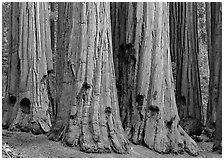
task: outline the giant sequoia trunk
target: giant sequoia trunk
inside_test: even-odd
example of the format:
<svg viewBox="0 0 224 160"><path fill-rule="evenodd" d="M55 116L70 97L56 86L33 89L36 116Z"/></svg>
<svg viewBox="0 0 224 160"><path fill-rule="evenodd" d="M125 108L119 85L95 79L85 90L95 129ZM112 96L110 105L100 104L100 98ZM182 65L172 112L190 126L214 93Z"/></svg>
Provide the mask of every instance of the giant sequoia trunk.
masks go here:
<svg viewBox="0 0 224 160"><path fill-rule="evenodd" d="M10 26L10 41L9 64L7 84L7 95L5 104L3 104L3 127L18 128L23 131L31 131L36 134L49 131L51 126L50 116L49 112L50 110L48 90L48 74L50 74L53 68L51 49L49 26L48 3L11 3Z"/></svg>
<svg viewBox="0 0 224 160"><path fill-rule="evenodd" d="M199 51L198 42L197 19L197 8L196 3L170 3L170 33L171 53L176 61L176 98L179 116L180 118L180 124L189 135L200 135L202 131L203 118L203 114L201 93L199 73L198 62L198 55Z"/></svg>
<svg viewBox="0 0 224 160"><path fill-rule="evenodd" d="M216 121L216 108L218 101L219 93L219 79L221 67L221 45L222 34L221 17L221 4L219 3L206 3L206 19L207 23L208 45L209 68L210 73L209 88L209 98L207 112L207 121L208 125L214 125Z"/></svg>
<svg viewBox="0 0 224 160"><path fill-rule="evenodd" d="M111 37L110 12L109 3L60 3L59 8L58 49L56 67L57 81L57 116L55 125L52 128L49 138L53 140L57 141L63 138L65 143L70 146L80 146L81 150L87 152L110 152L113 150L118 153L126 153L128 141L125 137L121 122L120 120L116 86L115 85L115 75L113 63L113 59Z"/></svg>
<svg viewBox="0 0 224 160"><path fill-rule="evenodd" d="M19 3L11 3L10 13L9 36L9 46L8 65L7 83L6 90L6 97L2 103L3 103L2 112L2 124L3 128L8 128L14 119L17 113L17 107L14 107L17 100L18 92L19 88L18 84L19 80L19 70L18 66L19 62L18 52L19 34L19 28L18 30L19 22L18 20L19 16Z"/></svg>
<svg viewBox="0 0 224 160"><path fill-rule="evenodd" d="M50 2L50 8L51 10L50 14L51 12L50 17L50 28L51 42L51 48L54 55L55 52L55 36L56 22L55 24L56 20L56 3L54 2Z"/></svg>
<svg viewBox="0 0 224 160"><path fill-rule="evenodd" d="M196 144L186 133L179 124L180 121L175 100L174 89L169 48L169 11L167 3L112 3L111 8L113 44L115 67L120 109L120 113L123 126L128 137L134 144L144 144L149 148L161 153L180 152L184 150L193 155L198 155L198 148Z"/></svg>
<svg viewBox="0 0 224 160"><path fill-rule="evenodd" d="M210 73L209 88L209 98L207 110L207 127L216 129L215 141L214 146L214 150L219 149L220 149L222 138L222 84L222 51L222 8L221 3L206 3L206 18L207 24L208 44L209 66Z"/></svg>

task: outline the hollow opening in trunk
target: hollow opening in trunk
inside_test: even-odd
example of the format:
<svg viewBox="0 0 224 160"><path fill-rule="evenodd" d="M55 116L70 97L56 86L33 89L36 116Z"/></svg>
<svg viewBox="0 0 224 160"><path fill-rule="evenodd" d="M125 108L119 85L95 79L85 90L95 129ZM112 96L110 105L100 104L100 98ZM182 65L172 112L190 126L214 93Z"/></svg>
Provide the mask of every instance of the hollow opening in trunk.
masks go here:
<svg viewBox="0 0 224 160"><path fill-rule="evenodd" d="M31 103L29 99L27 98L23 98L20 102L20 107L22 112L26 114L30 114L30 107Z"/></svg>

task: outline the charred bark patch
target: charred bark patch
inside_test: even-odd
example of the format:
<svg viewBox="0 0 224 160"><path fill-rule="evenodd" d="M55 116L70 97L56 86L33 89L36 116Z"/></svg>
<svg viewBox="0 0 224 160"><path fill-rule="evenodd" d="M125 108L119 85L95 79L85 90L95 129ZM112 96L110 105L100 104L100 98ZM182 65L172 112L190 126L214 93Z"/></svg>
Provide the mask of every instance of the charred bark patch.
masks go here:
<svg viewBox="0 0 224 160"><path fill-rule="evenodd" d="M9 103L10 105L14 105L15 104L17 100L16 96L10 96L9 99Z"/></svg>
<svg viewBox="0 0 224 160"><path fill-rule="evenodd" d="M186 100L185 96L181 96L180 99L181 106L182 105L186 105L187 103L186 104Z"/></svg>
<svg viewBox="0 0 224 160"><path fill-rule="evenodd" d="M110 114L111 114L112 110L112 108L108 106L108 107L105 108L105 113Z"/></svg>
<svg viewBox="0 0 224 160"><path fill-rule="evenodd" d="M48 75L51 74L55 74L55 71L52 69L47 71Z"/></svg>
<svg viewBox="0 0 224 160"><path fill-rule="evenodd" d="M171 129L173 122L174 121L167 121L166 124L167 128L170 129Z"/></svg>
<svg viewBox="0 0 224 160"><path fill-rule="evenodd" d="M144 99L144 95L137 95L136 100L137 104L140 106L144 105L143 104Z"/></svg>
<svg viewBox="0 0 224 160"><path fill-rule="evenodd" d="M8 97L7 101L4 99L2 99L2 111L3 115L2 120L2 127L3 129L7 129L9 127L10 123L10 118L12 118L8 116L13 112L13 110L17 108L14 107L17 101L17 100L16 96L11 95L11 96Z"/></svg>
<svg viewBox="0 0 224 160"><path fill-rule="evenodd" d="M82 88L86 90L91 88L91 85L86 82L84 82Z"/></svg>
<svg viewBox="0 0 224 160"><path fill-rule="evenodd" d="M134 45L131 43L127 43L129 44L124 44L120 45L119 50L119 54L117 55L120 62L121 61L127 63L131 63L129 62L134 61L134 65L136 61L136 59Z"/></svg>
<svg viewBox="0 0 224 160"><path fill-rule="evenodd" d="M155 112L158 112L159 111L159 107L155 105L149 105L148 108L148 110Z"/></svg>

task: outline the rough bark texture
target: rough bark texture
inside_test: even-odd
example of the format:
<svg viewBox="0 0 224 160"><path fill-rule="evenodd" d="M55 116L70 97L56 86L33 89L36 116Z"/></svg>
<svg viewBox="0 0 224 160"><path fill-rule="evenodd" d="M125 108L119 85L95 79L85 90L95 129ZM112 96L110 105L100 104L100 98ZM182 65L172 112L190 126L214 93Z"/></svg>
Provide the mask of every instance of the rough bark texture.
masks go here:
<svg viewBox="0 0 224 160"><path fill-rule="evenodd" d="M63 137L65 143L70 146L80 146L81 150L87 152L111 152L112 150L118 153L127 153L128 149L127 147L128 141L124 135L124 131L120 120L116 86L115 85L115 75L113 63L113 59L111 37L111 33L110 12L109 3L66 3L64 4L59 4L59 31L58 35L62 35L58 40L58 45L60 45L57 61L57 100L57 120L49 137L54 140L59 140Z"/></svg>
<svg viewBox="0 0 224 160"><path fill-rule="evenodd" d="M177 104L180 120L180 124L189 135L200 135L202 131L203 123L202 103L200 83L198 63L198 58L197 58L199 51L198 42L197 19L197 8L196 3L170 3L170 33L171 53L176 61L176 97Z"/></svg>
<svg viewBox="0 0 224 160"><path fill-rule="evenodd" d="M216 121L216 107L218 102L219 92L219 79L221 67L221 61L219 61L221 56L221 51L220 49L222 36L221 15L221 4L219 3L206 3L206 19L207 23L208 45L209 68L210 73L209 88L209 98L207 112L207 125L213 127Z"/></svg>
<svg viewBox="0 0 224 160"><path fill-rule="evenodd" d="M56 16L56 6L55 2L50 2L50 7L51 11L50 18L50 26L51 40L51 48L54 55L55 51L55 46L56 48L55 41L55 32L56 24L55 26L56 22L55 24L56 19L55 14Z"/></svg>
<svg viewBox="0 0 224 160"><path fill-rule="evenodd" d="M19 27L18 29L19 23L18 19L19 17L19 3L11 3L10 13L9 36L9 46L8 65L7 83L6 88L6 97L2 103L3 104L2 111L2 124L3 128L8 128L8 126L12 123L15 118L16 113L18 109L14 106L17 100L19 87L18 85L19 81L19 59L18 55L19 35Z"/></svg>
<svg viewBox="0 0 224 160"><path fill-rule="evenodd" d="M198 148L196 144L186 133L179 124L179 118L175 100L174 89L169 48L169 11L167 3L111 3L111 13L113 44L115 67L120 109L122 122L126 133L129 139L136 144L143 144L149 148L161 153L167 153L174 152L178 153L184 150L193 155L198 155Z"/></svg>
<svg viewBox="0 0 224 160"><path fill-rule="evenodd" d="M9 63L10 61L7 84L7 100L5 104L6 108L13 108L12 111L7 112L7 116L5 116L6 124L3 120L3 125L12 129L17 128L23 131L31 131L35 134L49 131L51 126L50 116L49 112L50 108L48 94L48 87L47 83L48 75L53 70L53 65L51 51L49 20L48 3L12 3L11 21L10 24L11 25Z"/></svg>
<svg viewBox="0 0 224 160"><path fill-rule="evenodd" d="M222 79L221 81L222 73L222 10L221 3L206 3L206 15L207 27L208 41L207 39L208 44L209 66L210 73L209 88L209 98L207 110L207 123L206 127L210 128L214 128L216 129L214 145L214 150L220 149L221 145L222 137L222 99Z"/></svg>
<svg viewBox="0 0 224 160"><path fill-rule="evenodd" d="M51 45L52 54L53 66L53 70L50 75L49 73L48 80L48 87L49 97L51 108L51 116L52 122L55 121L56 113L56 84L55 80L56 80L55 76L56 64L55 66L56 53L57 31L57 27L58 11L57 12L58 6L56 2L50 2L50 11L51 9L50 16L50 27Z"/></svg>
<svg viewBox="0 0 224 160"><path fill-rule="evenodd" d="M71 33L72 21L72 4L70 3L59 3L58 7L59 17L58 27L57 42L56 66L56 100L55 98L56 109L55 114L56 112L56 120L53 125L51 131L48 136L50 140L58 141L62 139L65 135L65 133L68 127L69 121L69 117L72 104L72 101L74 89L73 78L74 80L70 66L68 62L68 53L69 37Z"/></svg>

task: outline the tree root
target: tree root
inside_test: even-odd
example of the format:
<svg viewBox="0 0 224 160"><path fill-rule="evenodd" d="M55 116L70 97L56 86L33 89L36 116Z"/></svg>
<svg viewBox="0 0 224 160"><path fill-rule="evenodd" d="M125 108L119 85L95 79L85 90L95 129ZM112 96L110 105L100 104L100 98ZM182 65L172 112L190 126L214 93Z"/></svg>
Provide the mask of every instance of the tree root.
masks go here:
<svg viewBox="0 0 224 160"><path fill-rule="evenodd" d="M184 145L183 146L185 151L189 154L193 156L195 156L199 155L199 149L195 141L183 130L181 126L179 126L178 129L179 131L181 136L181 140L182 140Z"/></svg>
<svg viewBox="0 0 224 160"><path fill-rule="evenodd" d="M183 129L179 124L178 126L178 118L174 118L172 121L166 122L164 123L162 119L156 119L158 118L155 113L155 115L148 117L145 123L145 127L143 131L144 132L140 132L141 128L140 125L133 125L128 134L133 136L129 136L129 139L136 144L139 144L144 145L150 149L154 150L157 152L165 154L171 153L182 154L183 154L185 150L189 155L196 156L199 154L199 149L196 143Z"/></svg>
<svg viewBox="0 0 224 160"><path fill-rule="evenodd" d="M129 142L129 141L122 136L114 127L112 123L108 123L107 121L106 126L101 125L100 128L101 131L104 130L104 133L101 134L106 134L107 137L103 136L97 136L88 131L91 130L91 125L88 126L88 130L83 131L80 126L76 124L72 124L72 120L70 120L70 125L66 136L64 140L65 144L71 147L75 147L76 146L80 147L80 150L87 153L110 153L113 151L116 153L123 154L127 154L129 150L128 146Z"/></svg>
<svg viewBox="0 0 224 160"><path fill-rule="evenodd" d="M49 140L55 141L57 142L63 139L63 138L68 127L68 124L67 124L62 121L58 121L55 125L53 125L50 131L47 135Z"/></svg>

